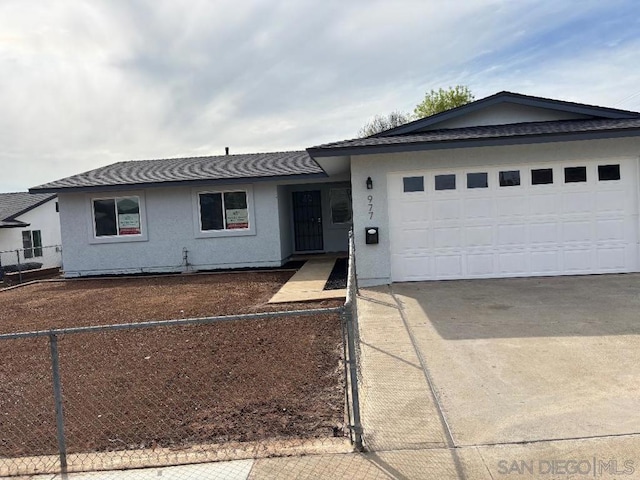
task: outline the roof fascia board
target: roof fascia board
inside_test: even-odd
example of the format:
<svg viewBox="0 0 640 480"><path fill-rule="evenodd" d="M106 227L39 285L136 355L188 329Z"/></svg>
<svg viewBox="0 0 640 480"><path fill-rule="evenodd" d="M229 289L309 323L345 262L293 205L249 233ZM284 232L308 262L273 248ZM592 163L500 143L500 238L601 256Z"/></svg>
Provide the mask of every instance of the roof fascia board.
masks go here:
<svg viewBox="0 0 640 480"><path fill-rule="evenodd" d="M287 175L262 177L224 179L202 180L191 180L137 183L110 185L88 186L66 187L34 187L28 190L32 193L44 193L48 192L65 193L100 192L112 192L130 190L144 188L166 188L183 186L192 187L219 185L228 185L283 181L286 180L292 180L320 178L328 178L327 174L323 172L322 173Z"/></svg>
<svg viewBox="0 0 640 480"><path fill-rule="evenodd" d="M550 99L529 96L507 92L501 92L496 94L453 109L449 110L373 135L373 137L384 137L410 133L441 122L460 117L491 106L503 103L511 103L566 112L614 119L629 118L637 118L640 114L628 111Z"/></svg>
<svg viewBox="0 0 640 480"><path fill-rule="evenodd" d="M3 222L0 222L0 228L22 228L30 226L30 224L28 223L21 222L17 222L14 224L3 224Z"/></svg>
<svg viewBox="0 0 640 480"><path fill-rule="evenodd" d="M507 138L491 138L460 140L449 140L433 142L424 142L405 144L378 145L350 147L338 147L331 149L308 149L309 154L313 157L327 157L343 155L365 155L387 153L400 153L404 152L477 147L519 145L573 141L607 139L630 137L640 136L640 129L630 130L593 132L563 133L506 137Z"/></svg>

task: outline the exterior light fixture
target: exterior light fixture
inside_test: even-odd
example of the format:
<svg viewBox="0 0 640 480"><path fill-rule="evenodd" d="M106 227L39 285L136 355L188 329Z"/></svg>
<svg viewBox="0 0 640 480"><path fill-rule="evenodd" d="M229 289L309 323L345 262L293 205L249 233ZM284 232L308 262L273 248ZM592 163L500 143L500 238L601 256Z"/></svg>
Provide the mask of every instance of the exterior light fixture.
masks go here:
<svg viewBox="0 0 640 480"><path fill-rule="evenodd" d="M366 187L369 191L370 190L373 188L373 183L371 177L368 177L366 181Z"/></svg>

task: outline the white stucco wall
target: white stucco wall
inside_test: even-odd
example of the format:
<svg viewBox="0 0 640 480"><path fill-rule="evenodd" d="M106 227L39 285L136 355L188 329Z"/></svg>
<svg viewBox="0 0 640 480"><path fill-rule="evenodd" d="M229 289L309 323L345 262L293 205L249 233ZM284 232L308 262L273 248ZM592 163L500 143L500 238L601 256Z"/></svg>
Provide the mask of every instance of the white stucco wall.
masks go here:
<svg viewBox="0 0 640 480"><path fill-rule="evenodd" d="M16 218L16 220L29 224L29 227L21 228L0 229L0 252L23 249L22 232L27 231L40 230L42 239L42 250L43 256L25 260L43 263L43 268L55 267L61 265L61 258L60 249L55 247L61 245L61 233L59 215L56 211L56 207L57 197L35 208ZM2 254L1 260L5 264L16 263L17 259L14 254L6 254ZM25 259L21 255L21 262Z"/></svg>
<svg viewBox="0 0 640 480"><path fill-rule="evenodd" d="M64 266L65 275L70 277L83 275L124 273L185 271L183 260L183 250L187 249L189 262L196 271L217 268L238 268L248 266L280 266L282 258L278 212L277 185L269 183L253 184L253 215L249 220L255 228L254 234L234 234L228 231L224 236L212 238L199 238L199 226L194 211L194 189L189 187L153 188L137 192L144 200L144 211L145 239L141 241L121 241L105 243L95 243L91 212L91 195L82 193L59 195L63 250L66 252ZM222 187L200 187L195 191L216 190ZM122 196L130 193L123 191L113 195ZM107 197L112 194L93 195ZM229 189L242 188L234 186Z"/></svg>
<svg viewBox="0 0 640 480"><path fill-rule="evenodd" d="M359 282L363 286L379 285L390 282L391 276L389 234L389 215L394 213L388 211L387 176L389 172L407 172L432 168L454 168L458 167L538 164L546 162L569 161L616 159L640 158L640 138L633 138L571 142L562 142L533 145L436 150L422 152L352 156L351 168L354 216L354 228ZM378 245L365 245L365 227L378 226L380 230ZM373 190L366 190L366 179L370 176L373 182Z"/></svg>
<svg viewBox="0 0 640 480"><path fill-rule="evenodd" d="M279 218L280 240L281 258L284 259L288 258L293 252L293 234L291 225L292 223L292 207L291 196L287 186L279 185L277 189Z"/></svg>

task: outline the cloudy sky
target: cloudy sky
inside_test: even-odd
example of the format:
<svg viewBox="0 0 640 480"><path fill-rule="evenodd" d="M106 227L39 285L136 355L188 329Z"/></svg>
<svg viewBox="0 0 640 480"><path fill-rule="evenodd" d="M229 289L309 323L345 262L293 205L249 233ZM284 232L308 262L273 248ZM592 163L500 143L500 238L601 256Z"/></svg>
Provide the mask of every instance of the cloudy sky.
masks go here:
<svg viewBox="0 0 640 480"><path fill-rule="evenodd" d="M0 192L16 191L121 160L222 154L226 145L235 153L297 149L355 136L360 127L376 114L412 109L429 90L461 84L468 85L478 99L503 90L640 111L640 3L635 0L456 0L253 0L86 0L0 0Z"/></svg>

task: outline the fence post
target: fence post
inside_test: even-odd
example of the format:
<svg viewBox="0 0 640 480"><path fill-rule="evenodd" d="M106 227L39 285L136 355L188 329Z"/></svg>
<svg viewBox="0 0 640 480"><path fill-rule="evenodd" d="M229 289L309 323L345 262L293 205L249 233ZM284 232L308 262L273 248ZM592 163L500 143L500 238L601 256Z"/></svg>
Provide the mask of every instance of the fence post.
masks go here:
<svg viewBox="0 0 640 480"><path fill-rule="evenodd" d="M352 262L353 268L353 278L355 293L359 296L359 288L357 278L356 254L355 239L355 233L352 227L349 231L349 257Z"/></svg>
<svg viewBox="0 0 640 480"><path fill-rule="evenodd" d="M56 414L57 438L61 471L66 474L67 464L67 458L65 437L64 430L64 420L62 398L62 392L59 368L59 359L57 339L57 335L53 333L49 334L52 366L54 398Z"/></svg>
<svg viewBox="0 0 640 480"><path fill-rule="evenodd" d="M354 336L355 336L353 321L352 307L349 303L345 306L344 313L345 323L347 331L347 346L349 354L349 373L351 392L351 397L353 412L353 422L354 440L355 448L359 451L363 451L362 428L360 416L360 408L358 382L356 359L356 353Z"/></svg>
<svg viewBox="0 0 640 480"><path fill-rule="evenodd" d="M20 261L20 257L19 250L16 250L17 260L18 269L19 273L19 282L21 285L22 281L22 270Z"/></svg>

